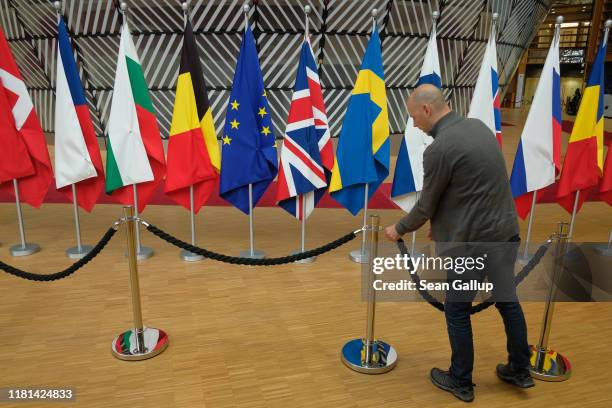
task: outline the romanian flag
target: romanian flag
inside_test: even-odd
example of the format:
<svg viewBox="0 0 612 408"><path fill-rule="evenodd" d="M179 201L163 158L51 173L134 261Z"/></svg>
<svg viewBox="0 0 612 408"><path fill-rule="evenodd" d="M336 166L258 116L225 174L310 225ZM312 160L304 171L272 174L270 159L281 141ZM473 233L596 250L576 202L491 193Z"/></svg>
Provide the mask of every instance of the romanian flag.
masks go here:
<svg viewBox="0 0 612 408"><path fill-rule="evenodd" d="M388 113L380 39L377 27L374 27L350 98L340 134L336 153L337 159L333 167L329 195L355 215L364 207L365 186L368 185L368 199L371 197L389 173L390 150Z"/></svg>
<svg viewBox="0 0 612 408"><path fill-rule="evenodd" d="M167 177L165 187L166 194L183 207L190 209L190 186L194 187L194 211L197 212L207 200L218 184L221 158L211 108L199 58L198 51L191 23L187 21L184 33L181 59L168 147L167 168Z"/></svg>
<svg viewBox="0 0 612 408"><path fill-rule="evenodd" d="M20 199L36 208L40 206L53 180L53 172L43 132L27 89L5 37L0 26L0 184L0 190L12 195L14 194L13 179L17 179Z"/></svg>
<svg viewBox="0 0 612 408"><path fill-rule="evenodd" d="M606 43L601 43L590 73L568 144L560 179L557 195L558 203L570 213L572 214L576 192L597 185L602 174L603 167L604 105L604 63L606 52ZM586 197L586 194L580 194L576 212L580 209Z"/></svg>
<svg viewBox="0 0 612 408"><path fill-rule="evenodd" d="M139 213L143 211L152 194L164 177L165 173L165 161L164 152L156 117L142 69L130 32L126 16L124 16L110 113L108 125L106 192L114 197L122 204L133 205L134 200L132 186L137 185Z"/></svg>

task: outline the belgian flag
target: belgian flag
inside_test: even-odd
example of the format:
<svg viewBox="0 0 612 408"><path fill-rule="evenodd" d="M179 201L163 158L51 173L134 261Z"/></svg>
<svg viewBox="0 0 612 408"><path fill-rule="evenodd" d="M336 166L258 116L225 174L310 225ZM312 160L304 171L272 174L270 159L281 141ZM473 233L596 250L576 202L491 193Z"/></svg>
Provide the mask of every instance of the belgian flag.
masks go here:
<svg viewBox="0 0 612 408"><path fill-rule="evenodd" d="M166 194L176 202L190 210L190 185L194 187L194 209L196 213L207 200L212 192L217 188L220 169L220 153L211 110L191 22L187 21L184 32L183 45L169 140L167 163L167 178L165 188Z"/></svg>

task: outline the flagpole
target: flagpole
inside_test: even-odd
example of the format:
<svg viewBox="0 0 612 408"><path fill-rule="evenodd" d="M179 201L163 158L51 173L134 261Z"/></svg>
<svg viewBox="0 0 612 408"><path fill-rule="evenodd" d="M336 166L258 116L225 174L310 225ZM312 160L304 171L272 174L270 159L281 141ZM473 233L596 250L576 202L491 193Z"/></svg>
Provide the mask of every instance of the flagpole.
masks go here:
<svg viewBox="0 0 612 408"><path fill-rule="evenodd" d="M351 251L349 255L349 259L354 262L363 264L368 263L366 249L366 234L362 234L362 241L360 250ZM369 197L369 183L365 183L364 196L363 222L362 224L363 228L367 227L368 195ZM371 13L372 17L372 32L374 32L376 25L377 9L373 8Z"/></svg>
<svg viewBox="0 0 612 408"><path fill-rule="evenodd" d="M302 200L300 227L301 225L301 249L296 251L292 251L292 255L301 253L305 252L305 241L306 219L306 198L307 194L303 194L296 197L296 206L298 206L299 208L300 196ZM311 11L311 7L307 4L304 8L305 15L304 22L304 40L309 42L309 15ZM314 262L316 259L316 257L312 257L297 261L294 263L308 264Z"/></svg>
<svg viewBox="0 0 612 408"><path fill-rule="evenodd" d="M261 251L255 249L254 244L253 217L253 194L252 185L250 182L248 191L249 199L249 233L250 249L247 251L241 251L239 256L253 259L261 259L265 257L265 253ZM249 0L245 0L243 5L244 19L245 24L244 29L245 33L247 31L249 24L248 13L250 8L249 4Z"/></svg>
<svg viewBox="0 0 612 408"><path fill-rule="evenodd" d="M13 179L14 192L15 196L18 224L20 236L20 244L12 245L9 250L12 256L18 257L32 255L40 250L40 245L33 243L26 243L25 231L21 206L17 179Z"/></svg>
<svg viewBox="0 0 612 408"><path fill-rule="evenodd" d="M73 204L73 214L75 225L76 238L77 246L68 248L65 252L67 257L73 259L79 259L83 257L93 249L93 247L89 245L83 245L81 239L80 225L80 221L78 207L76 184L73 183L71 186L72 190Z"/></svg>
<svg viewBox="0 0 612 408"><path fill-rule="evenodd" d="M189 211L190 209L191 245L196 246L195 218L194 201L194 189L193 184L189 186L190 202ZM190 262L195 262L204 259L204 257L200 255L195 254L186 250L180 250L180 256L183 261ZM189 16L189 0L185 0L181 5L183 11L184 23L184 30L188 22Z"/></svg>
<svg viewBox="0 0 612 408"><path fill-rule="evenodd" d="M537 190L534 190L533 194L530 212L527 231L524 247L523 255L518 259L519 263L523 264L527 264L531 257L528 252L528 248L530 240L531 235L534 216L536 202Z"/></svg>
<svg viewBox="0 0 612 408"><path fill-rule="evenodd" d="M92 248L91 246L87 245L83 245L81 240L80 225L76 187L74 183L71 186L72 190L73 204L73 211L75 224L77 247L71 247L66 250L66 257L73 259L79 259L86 255ZM59 24L61 17L61 1L55 1L54 6L56 10L57 23ZM57 58L60 58L59 54Z"/></svg>
<svg viewBox="0 0 612 408"><path fill-rule="evenodd" d="M154 252L152 248L143 246L141 245L140 230L140 223L136 221L135 226L135 235L137 256L137 260L144 260L149 258L153 256ZM137 188L136 184L132 184L133 193L134 211L134 215L137 220L139 219L138 197Z"/></svg>

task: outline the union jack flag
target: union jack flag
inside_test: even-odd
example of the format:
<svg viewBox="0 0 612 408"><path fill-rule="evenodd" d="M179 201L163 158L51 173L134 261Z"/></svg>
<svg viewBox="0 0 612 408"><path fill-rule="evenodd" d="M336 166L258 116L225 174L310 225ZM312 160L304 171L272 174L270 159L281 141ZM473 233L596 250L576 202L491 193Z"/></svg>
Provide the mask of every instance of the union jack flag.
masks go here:
<svg viewBox="0 0 612 408"><path fill-rule="evenodd" d="M302 46L295 84L281 154L276 202L284 209L299 220L303 220L302 213L302 207L306 219L325 192L334 162L333 150L318 72L310 42L306 39Z"/></svg>

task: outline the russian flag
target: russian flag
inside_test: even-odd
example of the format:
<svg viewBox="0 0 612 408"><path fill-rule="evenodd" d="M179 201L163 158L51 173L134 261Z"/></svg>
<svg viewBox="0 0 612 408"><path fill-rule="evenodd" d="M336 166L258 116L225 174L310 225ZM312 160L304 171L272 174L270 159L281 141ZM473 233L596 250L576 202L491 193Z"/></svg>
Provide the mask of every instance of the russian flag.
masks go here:
<svg viewBox="0 0 612 408"><path fill-rule="evenodd" d="M391 193L392 200L405 212L409 212L417 201L417 192L421 191L423 186L423 154L425 150L434 139L414 126L413 119L409 116L397 158ZM441 87L441 73L437 45L436 27L434 22L430 36L417 86L426 83Z"/></svg>
<svg viewBox="0 0 612 408"><path fill-rule="evenodd" d="M501 148L502 142L499 85L497 65L496 40L496 35L495 26L493 23L490 37L488 41L472 98L468 115L469 118L475 118L481 120L495 135Z"/></svg>
<svg viewBox="0 0 612 408"><path fill-rule="evenodd" d="M515 157L510 181L512 193L515 200L518 215L523 219L529 214L533 197L536 191L554 183L560 168L561 140L561 107L560 84L559 45L558 29L551 44L524 128L521 137Z"/></svg>
<svg viewBox="0 0 612 408"><path fill-rule="evenodd" d="M104 187L104 176L101 157L95 132L91 119L87 103L78 72L66 26L61 16L58 23L58 47L56 88L55 135L55 166L56 188L72 201L72 185L74 184L77 191L77 202L80 207L89 212L93 209Z"/></svg>

